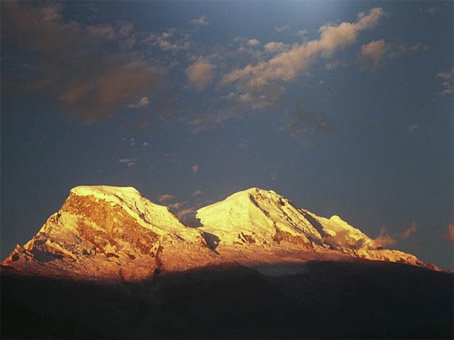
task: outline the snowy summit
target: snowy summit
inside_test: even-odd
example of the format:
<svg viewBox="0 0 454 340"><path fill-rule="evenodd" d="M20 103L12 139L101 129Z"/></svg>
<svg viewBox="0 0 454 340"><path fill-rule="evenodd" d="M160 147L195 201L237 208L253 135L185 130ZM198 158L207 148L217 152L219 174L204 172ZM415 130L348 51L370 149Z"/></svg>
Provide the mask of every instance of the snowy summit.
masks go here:
<svg viewBox="0 0 454 340"><path fill-rule="evenodd" d="M418 266L425 266L416 256L395 250L381 249L372 239L337 216L325 218L293 205L289 200L275 192L254 188L235 193L224 200L198 210L196 216L202 224L196 228L184 226L165 206L152 203L132 187L94 186L80 186L72 189L69 196L59 211L51 216L37 234L23 246L18 245L1 264L18 270L41 275L76 277L92 280L121 280L134 281L151 277L163 271L179 271L214 264L235 262L257 268L262 264L293 263L302 263L313 260L350 261L357 259L376 260L405 263Z"/></svg>

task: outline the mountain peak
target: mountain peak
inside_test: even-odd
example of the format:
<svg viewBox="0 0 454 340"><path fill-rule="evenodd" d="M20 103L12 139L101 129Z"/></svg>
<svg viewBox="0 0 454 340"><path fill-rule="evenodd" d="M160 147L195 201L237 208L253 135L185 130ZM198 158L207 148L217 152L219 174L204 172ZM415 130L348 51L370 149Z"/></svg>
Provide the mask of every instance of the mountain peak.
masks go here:
<svg viewBox="0 0 454 340"><path fill-rule="evenodd" d="M108 201L116 202L121 201L126 202L134 200L140 200L142 197L139 191L133 187L123 187L115 186L100 185L96 186L77 186L71 189L70 193L81 197L86 196L91 196Z"/></svg>
<svg viewBox="0 0 454 340"><path fill-rule="evenodd" d="M292 261L307 261L314 259L342 260L356 258L406 263L420 266L424 264L413 255L393 250L380 249L368 236L336 215L326 219L295 205L274 191L253 187L233 194L221 201L200 209L195 213L201 224L198 228L185 227L165 206L158 205L143 197L134 187L94 186L78 186L70 190L69 196L59 211L50 216L39 232L23 246L18 246L2 264L21 269L25 272L35 272L48 275L58 273L103 279L136 279L151 276L157 270L179 271L215 263L240 262L245 264L267 262L278 263Z"/></svg>

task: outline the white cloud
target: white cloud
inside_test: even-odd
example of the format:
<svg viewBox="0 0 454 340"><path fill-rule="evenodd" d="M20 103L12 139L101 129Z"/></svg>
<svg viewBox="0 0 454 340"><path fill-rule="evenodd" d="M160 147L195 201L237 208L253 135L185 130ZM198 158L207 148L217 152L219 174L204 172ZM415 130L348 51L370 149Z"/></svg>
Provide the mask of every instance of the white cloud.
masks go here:
<svg viewBox="0 0 454 340"><path fill-rule="evenodd" d="M372 28L378 24L380 18L384 16L384 11L380 8L374 8L367 14L361 13L357 22L352 23L344 22L336 26L329 25L325 25L320 28L320 38L306 43L296 44L289 50L280 53L267 61L260 62L254 65L250 64L241 69L236 69L225 75L221 83L225 85L232 83L236 83L239 90L246 92L256 91L262 87L269 84L274 81L283 82L288 82L301 75L308 72L310 66L319 58L330 58L335 51L353 44L356 40L358 33L364 30Z"/></svg>
<svg viewBox="0 0 454 340"><path fill-rule="evenodd" d="M128 105L128 108L131 108L136 109L144 107L150 105L150 102L148 97L142 97L138 102L134 103Z"/></svg>
<svg viewBox="0 0 454 340"><path fill-rule="evenodd" d="M201 59L196 62L188 67L185 71L185 73L191 86L192 86L198 90L202 90L211 83L214 78L215 74L215 66L209 62Z"/></svg>

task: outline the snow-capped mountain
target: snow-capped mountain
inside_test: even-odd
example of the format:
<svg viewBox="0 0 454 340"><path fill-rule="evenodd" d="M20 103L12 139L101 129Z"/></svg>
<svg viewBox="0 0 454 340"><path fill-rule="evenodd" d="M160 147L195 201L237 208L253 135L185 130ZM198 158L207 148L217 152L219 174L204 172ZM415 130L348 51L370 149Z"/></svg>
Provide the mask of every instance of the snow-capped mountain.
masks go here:
<svg viewBox="0 0 454 340"><path fill-rule="evenodd" d="M312 260L353 261L359 258L405 263L418 266L425 266L415 256L394 250L380 249L372 239L337 216L326 219L304 209L295 207L290 201L274 192L253 188L233 194L224 200L198 210L196 215L202 225L196 228L184 226L166 207L155 204L140 195L136 189L128 187L94 186L81 186L72 189L69 196L59 211L51 216L37 234L23 246L17 245L10 255L2 262L2 266L9 266L21 271L51 276L76 277L94 280L116 280L137 281L152 277L161 271L174 272L208 265L234 262L258 269L264 264L302 263Z"/></svg>
<svg viewBox="0 0 454 340"><path fill-rule="evenodd" d="M188 265L187 260L197 253L199 265L204 265L207 258L210 263L214 256L204 240L199 230L185 227L169 211L167 207L157 205L142 197L136 189L128 187L92 186L81 186L72 189L69 196L59 211L50 216L39 232L28 242L23 247L18 245L2 264L44 275L79 276L87 278L137 280L148 278L161 269L173 270L186 269Z"/></svg>
<svg viewBox="0 0 454 340"><path fill-rule="evenodd" d="M362 258L395 262L403 262L415 265L424 265L415 256L394 250L382 249L370 238L358 229L353 227L336 215L329 218L320 217L304 209L296 207L287 199L273 191L253 188L233 194L222 201L198 210L197 215L202 225L201 230L216 235L219 239L219 249L226 249L239 244L252 244L259 245L265 248L293 247L310 250L321 253L327 250L332 250L353 256Z"/></svg>

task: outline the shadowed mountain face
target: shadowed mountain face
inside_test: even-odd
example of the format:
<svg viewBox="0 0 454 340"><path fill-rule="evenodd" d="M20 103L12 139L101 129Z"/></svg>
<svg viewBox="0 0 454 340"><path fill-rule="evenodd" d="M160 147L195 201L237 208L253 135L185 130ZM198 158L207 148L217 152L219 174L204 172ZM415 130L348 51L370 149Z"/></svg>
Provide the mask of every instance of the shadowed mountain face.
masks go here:
<svg viewBox="0 0 454 340"><path fill-rule="evenodd" d="M196 216L200 222L197 228L186 227L165 207L157 205L144 198L133 188L99 186L74 188L60 210L51 216L38 233L22 247L18 245L2 263L2 338L52 337L181 338L257 337L270 338L294 337L299 338L436 338L452 336L453 294L453 275L425 264L412 255L395 250L380 249L372 239L337 216L325 218L293 205L290 201L272 191L254 188L234 194L222 201L198 210Z"/></svg>
<svg viewBox="0 0 454 340"><path fill-rule="evenodd" d="M261 274L273 272L273 267L279 268L282 264L275 264L258 270L232 263L181 272L156 275L154 279L133 283L120 283L107 285L60 279L18 275L7 270L2 271L2 338L56 338L79 337L131 338L135 337L158 338L236 338L240 337L283 338L453 338L453 305L452 274L406 265L362 260L354 262L308 262L301 271L292 275L274 276Z"/></svg>

